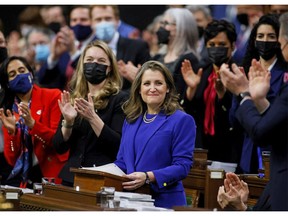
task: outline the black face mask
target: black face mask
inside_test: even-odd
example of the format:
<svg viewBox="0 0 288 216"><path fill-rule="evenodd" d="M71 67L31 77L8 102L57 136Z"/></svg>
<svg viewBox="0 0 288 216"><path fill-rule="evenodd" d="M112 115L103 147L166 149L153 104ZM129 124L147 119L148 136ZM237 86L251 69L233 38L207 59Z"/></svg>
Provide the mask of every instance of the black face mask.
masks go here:
<svg viewBox="0 0 288 216"><path fill-rule="evenodd" d="M53 32L57 34L60 30L61 28L61 24L58 22L51 22L48 26L48 28L52 30Z"/></svg>
<svg viewBox="0 0 288 216"><path fill-rule="evenodd" d="M169 41L170 31L169 31L162 27L160 27L156 33L158 38L158 44L168 44Z"/></svg>
<svg viewBox="0 0 288 216"><path fill-rule="evenodd" d="M248 16L246 13L240 13L242 14L237 14L237 20L238 20L240 24L247 26L249 25Z"/></svg>
<svg viewBox="0 0 288 216"><path fill-rule="evenodd" d="M279 48L279 43L276 41L271 42L265 41L257 41L256 39L255 44L255 48L257 49L258 53L264 60L268 60L272 58L275 54L276 55L277 48Z"/></svg>
<svg viewBox="0 0 288 216"><path fill-rule="evenodd" d="M198 30L198 35L200 39L203 35L204 33L204 28L200 26L197 26Z"/></svg>
<svg viewBox="0 0 288 216"><path fill-rule="evenodd" d="M109 66L105 65L96 63L84 63L84 73L86 80L92 84L98 84L105 80L107 76L106 73L107 67Z"/></svg>
<svg viewBox="0 0 288 216"><path fill-rule="evenodd" d="M214 64L219 67L224 63L228 63L226 62L230 59L227 56L228 51L228 47L211 47L207 48L208 53L209 57L209 58L212 62Z"/></svg>
<svg viewBox="0 0 288 216"><path fill-rule="evenodd" d="M0 64L2 64L2 63L8 56L8 52L6 47L0 47Z"/></svg>

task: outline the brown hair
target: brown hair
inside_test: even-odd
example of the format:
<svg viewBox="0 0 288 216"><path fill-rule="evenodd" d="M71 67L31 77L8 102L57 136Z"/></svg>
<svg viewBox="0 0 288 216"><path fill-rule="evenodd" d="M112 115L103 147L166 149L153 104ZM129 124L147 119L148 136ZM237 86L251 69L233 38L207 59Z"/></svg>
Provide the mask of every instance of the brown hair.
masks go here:
<svg viewBox="0 0 288 216"><path fill-rule="evenodd" d="M147 105L142 99L141 95L139 93L140 91L143 74L149 69L153 71L158 71L164 76L167 87L169 89L169 93L167 93L163 103L160 108L165 114L169 115L173 114L177 110L182 109L178 102L178 96L176 88L174 84L173 77L171 73L165 65L157 61L150 61L144 63L137 74L135 79L132 84L130 94L129 100L128 100L123 104L123 108L124 112L127 116L127 122L133 122L142 114L147 110Z"/></svg>

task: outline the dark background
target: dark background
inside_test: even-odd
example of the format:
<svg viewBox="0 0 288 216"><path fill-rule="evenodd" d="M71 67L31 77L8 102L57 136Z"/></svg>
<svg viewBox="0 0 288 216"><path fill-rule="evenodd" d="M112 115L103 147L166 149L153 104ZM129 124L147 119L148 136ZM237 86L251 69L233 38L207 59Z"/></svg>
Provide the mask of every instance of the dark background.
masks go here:
<svg viewBox="0 0 288 216"><path fill-rule="evenodd" d="M162 13L166 10L167 6L165 5L119 5L120 15L121 19L126 22L142 30L149 24L152 22L153 18ZM18 26L18 14L25 9L29 5L0 5L0 19L2 20L4 29L4 35L7 36L12 30L16 30ZM70 5L64 5L67 12L67 17L68 19L69 12L72 6Z"/></svg>

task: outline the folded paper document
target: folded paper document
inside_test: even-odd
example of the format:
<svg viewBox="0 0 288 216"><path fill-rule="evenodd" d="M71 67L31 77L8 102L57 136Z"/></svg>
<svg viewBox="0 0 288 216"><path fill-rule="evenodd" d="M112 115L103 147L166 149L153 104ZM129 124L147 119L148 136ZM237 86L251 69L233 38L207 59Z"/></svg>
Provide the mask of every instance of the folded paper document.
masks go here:
<svg viewBox="0 0 288 216"><path fill-rule="evenodd" d="M100 166L90 167L82 167L82 169L90 170L99 171L112 174L119 176L122 176L126 174L117 166L117 165L113 163L111 163L104 165Z"/></svg>

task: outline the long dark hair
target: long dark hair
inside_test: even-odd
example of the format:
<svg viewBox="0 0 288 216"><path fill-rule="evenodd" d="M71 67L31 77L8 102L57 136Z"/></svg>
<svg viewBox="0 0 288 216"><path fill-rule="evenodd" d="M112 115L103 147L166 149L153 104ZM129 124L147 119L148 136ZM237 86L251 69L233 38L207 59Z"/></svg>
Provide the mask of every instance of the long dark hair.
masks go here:
<svg viewBox="0 0 288 216"><path fill-rule="evenodd" d="M12 106L14 102L15 94L16 93L11 92L9 88L9 80L7 70L9 63L14 60L20 60L32 75L34 79L34 72L32 68L29 64L27 60L23 57L17 56L12 56L6 59L5 59L0 68L0 78L1 92L2 90L1 96L4 95L4 98L2 98L0 106L2 109L2 106L5 110L8 109L12 109Z"/></svg>
<svg viewBox="0 0 288 216"><path fill-rule="evenodd" d="M279 34L280 24L278 19L278 15L274 14L268 14L263 16L262 16L259 21L253 28L250 35L247 46L246 52L242 62L242 67L243 65L246 74L247 74L251 65L252 58L253 59L259 60L261 58L260 57L255 47L255 42L258 28L262 25L270 25L275 31L278 40ZM278 60L283 61L285 61L283 55L282 56L281 46L279 45L276 50L275 56L276 55Z"/></svg>

